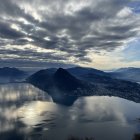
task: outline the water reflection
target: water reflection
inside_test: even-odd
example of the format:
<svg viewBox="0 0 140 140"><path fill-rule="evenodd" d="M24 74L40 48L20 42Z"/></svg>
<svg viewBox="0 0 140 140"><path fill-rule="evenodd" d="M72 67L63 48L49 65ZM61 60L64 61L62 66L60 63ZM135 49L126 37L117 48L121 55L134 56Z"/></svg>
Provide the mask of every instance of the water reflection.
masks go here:
<svg viewBox="0 0 140 140"><path fill-rule="evenodd" d="M140 105L133 102L115 97L82 97L76 100L72 106L65 106L54 103L51 97L42 91L34 87L29 84L10 84L6 85L1 85L0 88L0 140L21 139L19 140L26 139L33 140L37 139L50 140L57 140L61 138L61 140L65 140L68 136L73 135L83 137L87 136L91 137L95 137L95 140L102 140L104 137L104 140L132 140L134 134L140 133L140 124L137 118L140 118Z"/></svg>
<svg viewBox="0 0 140 140"><path fill-rule="evenodd" d="M67 96L63 95L63 97L60 93L59 95L55 96L57 95L51 95L52 100L56 103L61 104L67 106L72 106L74 103L78 98L77 96L71 96L65 95Z"/></svg>
<svg viewBox="0 0 140 140"><path fill-rule="evenodd" d="M21 83L23 84L19 83L15 83L17 84L6 84L0 85L0 103L8 103L8 102L10 103L15 102L13 103L20 101L20 102L24 101L22 102L29 100L27 101L42 99L40 100L46 99L44 100L49 100L52 98L49 96L44 92L33 86L29 84Z"/></svg>
<svg viewBox="0 0 140 140"><path fill-rule="evenodd" d="M19 122L17 121L21 116L18 115L19 112L16 110L20 107L26 102L29 102L35 100L44 100L51 101L52 99L44 92L28 84L2 84L4 85L0 85L0 132L4 132L7 131L12 130L16 127L14 126L19 124Z"/></svg>

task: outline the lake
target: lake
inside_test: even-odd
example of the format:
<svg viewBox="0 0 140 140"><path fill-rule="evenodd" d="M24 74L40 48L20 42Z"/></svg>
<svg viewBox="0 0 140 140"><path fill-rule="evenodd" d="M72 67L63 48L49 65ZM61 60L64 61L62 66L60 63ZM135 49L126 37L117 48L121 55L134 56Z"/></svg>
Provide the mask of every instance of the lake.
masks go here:
<svg viewBox="0 0 140 140"><path fill-rule="evenodd" d="M97 140L132 140L135 134L140 132L140 104L130 101L116 97L101 96L81 97L74 100L73 104L68 106L61 104L55 103L51 96L35 87L29 84L23 83L15 83L11 84L1 84L0 87L0 140L67 140L68 137L73 136L85 137L86 136L93 137Z"/></svg>

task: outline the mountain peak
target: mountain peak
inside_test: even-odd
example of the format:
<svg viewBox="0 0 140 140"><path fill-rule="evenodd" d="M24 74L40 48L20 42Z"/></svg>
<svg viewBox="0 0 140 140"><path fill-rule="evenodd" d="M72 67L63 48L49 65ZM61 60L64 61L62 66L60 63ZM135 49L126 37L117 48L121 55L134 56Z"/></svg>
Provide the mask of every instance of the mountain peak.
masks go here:
<svg viewBox="0 0 140 140"><path fill-rule="evenodd" d="M59 78L63 80L66 79L70 81L72 80L76 80L77 79L66 70L62 68L59 68L55 73L54 75L55 79L59 79Z"/></svg>
<svg viewBox="0 0 140 140"><path fill-rule="evenodd" d="M66 71L66 70L62 68L58 68L57 71L57 72Z"/></svg>
<svg viewBox="0 0 140 140"><path fill-rule="evenodd" d="M79 81L81 80L79 80L68 72L68 71L62 68L59 68L54 75L55 84L60 88L62 89L66 89L73 90L77 88L78 87L82 86L81 82Z"/></svg>
<svg viewBox="0 0 140 140"><path fill-rule="evenodd" d="M71 75L72 76L68 71L62 68L58 68L56 72L55 71L55 75L61 75L62 76L68 74L66 75Z"/></svg>

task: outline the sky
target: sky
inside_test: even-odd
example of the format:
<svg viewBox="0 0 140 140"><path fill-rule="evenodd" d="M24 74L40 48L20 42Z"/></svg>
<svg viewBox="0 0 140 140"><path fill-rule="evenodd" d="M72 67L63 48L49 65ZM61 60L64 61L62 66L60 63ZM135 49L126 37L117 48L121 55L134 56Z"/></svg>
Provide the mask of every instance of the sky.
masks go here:
<svg viewBox="0 0 140 140"><path fill-rule="evenodd" d="M140 67L140 0L0 0L0 67L9 66L7 67L29 68L38 69L52 67L66 67L79 66L90 67L105 70L114 69L122 67Z"/></svg>

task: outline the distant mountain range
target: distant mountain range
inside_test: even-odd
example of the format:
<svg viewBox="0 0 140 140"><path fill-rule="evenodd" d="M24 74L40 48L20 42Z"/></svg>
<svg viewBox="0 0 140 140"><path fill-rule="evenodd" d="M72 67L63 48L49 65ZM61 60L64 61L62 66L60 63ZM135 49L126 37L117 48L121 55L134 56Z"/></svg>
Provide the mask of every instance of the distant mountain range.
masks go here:
<svg viewBox="0 0 140 140"><path fill-rule="evenodd" d="M108 73L114 78L126 80L136 82L140 82L140 68L136 68L131 67L127 68L121 68L113 72Z"/></svg>
<svg viewBox="0 0 140 140"><path fill-rule="evenodd" d="M106 79L108 77L115 79L120 79L129 81L134 82L140 82L140 68L129 67L127 68L121 68L116 70L112 72L106 72L99 70L91 68L81 67L72 67L74 68L70 68L66 69L68 72L76 77L80 78L84 78L84 80L89 80L89 79L93 81L93 77L95 83L95 80L100 79L99 77ZM26 76L26 77L30 75L30 71L29 73L18 69L16 68L6 67L2 67L4 68L0 68L0 77L4 77L2 78L9 77L21 77ZM57 70L57 68L47 68L49 69L41 70L39 71L42 72L46 72L48 74L54 74Z"/></svg>
<svg viewBox="0 0 140 140"><path fill-rule="evenodd" d="M4 68L0 68L0 76L6 76L4 77L14 76L12 77L17 76L22 76L26 74L25 72L20 70L16 68L2 67Z"/></svg>
<svg viewBox="0 0 140 140"><path fill-rule="evenodd" d="M16 68L4 67L2 68L0 68L0 83L14 82L17 81L22 80L26 78L27 78L28 75L27 72L25 72Z"/></svg>
<svg viewBox="0 0 140 140"><path fill-rule="evenodd" d="M102 95L116 96L131 100L136 102L140 102L140 85L136 83L128 81L116 79L110 73L106 73L102 71L94 69L89 68L75 67L74 68L64 69L61 68L57 69L48 69L39 71L28 78L27 81L28 82L45 91L49 93L56 102L61 102L60 98L61 99L64 98L63 102L65 102L67 98L68 99L76 98L80 96ZM74 103L71 99L72 102L69 102L69 104Z"/></svg>
<svg viewBox="0 0 140 140"><path fill-rule="evenodd" d="M61 68L57 69L56 68L52 68L41 70L29 76L28 73L18 69L14 68L4 67L5 68L0 68L0 83L23 81L24 81L26 77L26 82L30 83L39 88L47 92L52 96L52 98L55 102L67 105L71 105L79 96L86 96L99 95L116 96L127 99L137 102L140 102L140 85L135 82L139 82L140 70L139 68L122 68L117 70L113 72L106 72L99 70L91 68L80 67L76 67L65 69Z"/></svg>
<svg viewBox="0 0 140 140"><path fill-rule="evenodd" d="M100 70L95 69L91 68L81 67L72 67L74 68L70 68L66 69L67 71L73 75L78 76L82 76L88 74L95 74L101 76L109 76L109 74Z"/></svg>

